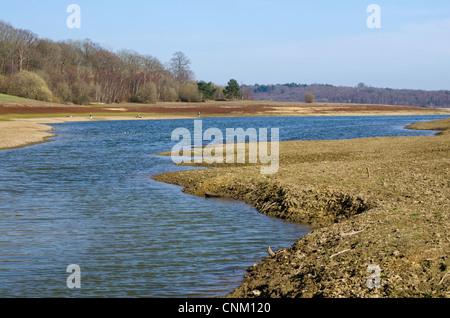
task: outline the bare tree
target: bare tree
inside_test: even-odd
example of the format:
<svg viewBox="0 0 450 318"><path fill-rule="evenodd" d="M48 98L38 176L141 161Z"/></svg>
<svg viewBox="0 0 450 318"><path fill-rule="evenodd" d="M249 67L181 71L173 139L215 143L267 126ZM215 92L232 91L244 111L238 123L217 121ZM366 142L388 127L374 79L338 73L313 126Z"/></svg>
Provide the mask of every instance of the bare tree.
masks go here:
<svg viewBox="0 0 450 318"><path fill-rule="evenodd" d="M241 85L241 95L243 100L252 100L254 99L254 95L252 90L246 85Z"/></svg>
<svg viewBox="0 0 450 318"><path fill-rule="evenodd" d="M191 61L190 60L184 53L177 51L179 52L174 53L174 54L169 64L169 68L173 75L181 82L185 82L189 81L193 79L194 75L190 68Z"/></svg>
<svg viewBox="0 0 450 318"><path fill-rule="evenodd" d="M18 29L13 28L12 26L4 22L0 22L0 57L2 58L1 67L6 74L6 63L8 63L9 73L14 73L16 70L21 71L25 69L25 64L29 58L32 46L35 45L38 39L37 35L28 30Z"/></svg>
<svg viewBox="0 0 450 318"><path fill-rule="evenodd" d="M197 84L194 80L194 74L190 68L191 62L183 52L175 52L170 62L164 65L157 59L150 55L143 55L131 50L115 53L88 39L75 41L71 40L55 42L47 39L39 39L37 35L27 30L17 29L7 23L0 21L0 70L2 91L10 84L13 76L24 71L32 72L45 82L55 97L61 101L83 104L95 101L109 103L125 101L143 102L168 101L197 101L202 99Z"/></svg>
<svg viewBox="0 0 450 318"><path fill-rule="evenodd" d="M14 64L14 50L13 41L16 32L14 28L9 24L0 21L0 71L5 74L13 72ZM11 68L10 72L7 71Z"/></svg>
<svg viewBox="0 0 450 318"><path fill-rule="evenodd" d="M19 61L19 71L22 71L24 68L24 64L27 59L28 59L31 48L36 42L38 38L35 34L28 30L19 29L17 32L17 38L16 42Z"/></svg>
<svg viewBox="0 0 450 318"><path fill-rule="evenodd" d="M143 55L142 58L142 65L144 70L150 72L159 72L163 71L164 68L162 63L156 58L150 55Z"/></svg>
<svg viewBox="0 0 450 318"><path fill-rule="evenodd" d="M122 50L117 54L120 59L124 64L125 65L127 70L131 73L137 73L141 71L142 69L142 58L137 52L130 50Z"/></svg>

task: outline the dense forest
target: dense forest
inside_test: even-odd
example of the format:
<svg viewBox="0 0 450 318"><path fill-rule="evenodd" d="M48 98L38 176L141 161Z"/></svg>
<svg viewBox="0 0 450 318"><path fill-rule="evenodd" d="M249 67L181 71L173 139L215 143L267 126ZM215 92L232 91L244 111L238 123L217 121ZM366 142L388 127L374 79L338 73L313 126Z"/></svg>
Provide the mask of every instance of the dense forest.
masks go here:
<svg viewBox="0 0 450 318"><path fill-rule="evenodd" d="M291 84L263 85L256 84L248 87L253 93L255 99L260 100L288 101L293 102L304 101L308 93L314 95L316 102L345 103L375 104L396 105L430 107L450 107L450 90L436 91L414 90L402 89L378 88L367 86L362 82L355 87L348 87L318 84L307 85L303 84L289 83Z"/></svg>
<svg viewBox="0 0 450 318"><path fill-rule="evenodd" d="M193 72L190 68L191 61L181 52L174 53L171 61L164 63L150 55L144 55L128 50L113 52L90 40L78 41L54 41L40 38L29 30L18 29L7 23L0 21L0 92L45 101L80 104L125 102L148 103L160 101L176 102L174 101L195 102L211 99L237 98L239 94L227 94L226 88L217 86L212 83L200 82L195 81Z"/></svg>

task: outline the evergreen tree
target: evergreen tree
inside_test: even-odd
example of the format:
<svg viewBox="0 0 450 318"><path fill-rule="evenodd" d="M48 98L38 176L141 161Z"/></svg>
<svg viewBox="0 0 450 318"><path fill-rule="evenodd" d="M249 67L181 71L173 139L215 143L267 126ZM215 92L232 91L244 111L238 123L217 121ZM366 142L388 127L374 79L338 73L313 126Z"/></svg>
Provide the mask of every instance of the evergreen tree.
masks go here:
<svg viewBox="0 0 450 318"><path fill-rule="evenodd" d="M223 91L225 96L229 99L233 99L234 100L237 98L241 97L241 94L240 87L237 81L233 79L232 79L228 82L228 86L225 87L224 91Z"/></svg>
<svg viewBox="0 0 450 318"><path fill-rule="evenodd" d="M217 88L214 88L213 84L211 82L207 83L204 81L200 81L198 84L198 88L200 92L203 96L203 100L209 100L213 99L215 94L217 90Z"/></svg>

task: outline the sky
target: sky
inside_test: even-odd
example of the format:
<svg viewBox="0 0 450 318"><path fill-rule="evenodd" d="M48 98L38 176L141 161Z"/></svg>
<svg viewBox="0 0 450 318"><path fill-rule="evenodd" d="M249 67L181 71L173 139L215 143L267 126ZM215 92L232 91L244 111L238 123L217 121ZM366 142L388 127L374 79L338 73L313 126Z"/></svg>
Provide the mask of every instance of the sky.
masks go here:
<svg viewBox="0 0 450 318"><path fill-rule="evenodd" d="M320 0L312 1L290 0L175 0L154 1L134 0L121 1L113 0L38 0L0 0L0 20L10 23L15 27L30 30L40 37L56 41L89 39L112 51L129 50L154 56L164 63L169 61L175 52L181 51L191 60L196 79L223 85L233 78L241 84L314 83L342 86L356 86L360 81L369 86L380 87L434 90L450 90L450 1L446 0L350 0L342 1ZM69 28L66 21L71 14L66 8L71 4L77 4L80 8L80 28ZM380 28L369 28L366 20L379 21L367 9L370 4L378 4Z"/></svg>

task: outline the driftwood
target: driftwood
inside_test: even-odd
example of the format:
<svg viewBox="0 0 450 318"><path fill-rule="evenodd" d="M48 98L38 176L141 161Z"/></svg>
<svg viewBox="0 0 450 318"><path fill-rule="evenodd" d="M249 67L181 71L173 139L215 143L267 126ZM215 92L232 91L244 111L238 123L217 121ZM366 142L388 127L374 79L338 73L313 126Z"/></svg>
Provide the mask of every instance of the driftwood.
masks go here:
<svg viewBox="0 0 450 318"><path fill-rule="evenodd" d="M330 258L332 258L343 253L350 251L352 249L348 249L344 250L330 256Z"/></svg>
<svg viewBox="0 0 450 318"><path fill-rule="evenodd" d="M269 246L267 250L269 255L271 256L275 256L276 255L272 250L270 246Z"/></svg>
<svg viewBox="0 0 450 318"><path fill-rule="evenodd" d="M450 274L450 272L447 272L442 278L438 284L436 285L441 285L446 277Z"/></svg>

